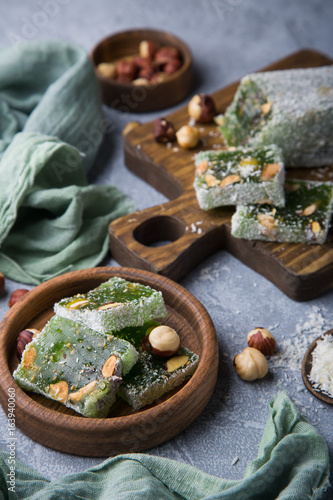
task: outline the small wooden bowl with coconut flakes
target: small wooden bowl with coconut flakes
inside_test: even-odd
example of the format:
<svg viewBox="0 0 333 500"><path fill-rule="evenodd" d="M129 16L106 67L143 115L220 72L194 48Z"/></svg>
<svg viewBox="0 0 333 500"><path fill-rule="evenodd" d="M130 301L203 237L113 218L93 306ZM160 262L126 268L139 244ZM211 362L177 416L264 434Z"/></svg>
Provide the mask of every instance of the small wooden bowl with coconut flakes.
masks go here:
<svg viewBox="0 0 333 500"><path fill-rule="evenodd" d="M333 404L333 329L316 339L309 347L305 354L302 364L302 375L303 381L307 389L317 398L329 404Z"/></svg>

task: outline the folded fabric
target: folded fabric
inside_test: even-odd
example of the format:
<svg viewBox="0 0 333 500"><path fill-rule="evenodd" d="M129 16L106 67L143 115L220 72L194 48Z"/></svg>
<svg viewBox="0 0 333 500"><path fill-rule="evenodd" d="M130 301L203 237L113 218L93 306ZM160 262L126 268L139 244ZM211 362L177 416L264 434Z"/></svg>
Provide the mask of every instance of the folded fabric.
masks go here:
<svg viewBox="0 0 333 500"><path fill-rule="evenodd" d="M102 115L99 88L91 62L85 51L78 46L60 41L39 41L20 44L0 51L0 270L10 278L24 283L37 284L59 274L72 270L95 266L102 260L108 249L107 225L113 220L132 211L134 205L114 186L88 185L86 175L93 163L102 140L106 122Z"/></svg>
<svg viewBox="0 0 333 500"><path fill-rule="evenodd" d="M236 500L303 500L318 499L328 486L329 470L329 459L327 447L323 439L310 424L301 417L285 392L281 392L270 405L270 416L265 428L259 449L258 458L249 465L242 480L225 480L202 472L194 467L173 460L141 454L119 455L81 473L74 474L54 481L49 481L40 474L17 460L15 464L15 479L12 487L10 482L9 455L2 452L0 456L0 489L4 498L28 500L70 499L119 500L211 500L215 499Z"/></svg>

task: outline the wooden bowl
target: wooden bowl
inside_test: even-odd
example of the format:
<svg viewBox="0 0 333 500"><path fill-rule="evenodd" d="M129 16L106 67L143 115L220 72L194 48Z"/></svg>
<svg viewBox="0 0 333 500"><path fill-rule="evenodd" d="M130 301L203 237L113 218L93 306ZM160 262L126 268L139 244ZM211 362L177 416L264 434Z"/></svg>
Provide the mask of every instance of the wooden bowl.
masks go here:
<svg viewBox="0 0 333 500"><path fill-rule="evenodd" d="M96 70L99 63L108 62L138 54L140 41L150 39L162 46L168 45L173 46L179 50L182 56L183 64L180 69L160 83L152 85L134 85L130 83L123 83L101 76L97 70L96 72L101 87L103 103L125 112L143 112L160 110L174 105L186 98L192 88L192 60L190 50L184 42L170 33L147 29L120 32L105 38L94 47L91 53L91 58Z"/></svg>
<svg viewBox="0 0 333 500"><path fill-rule="evenodd" d="M311 372L312 366L312 354L314 350L317 346L317 342L324 337L320 336L312 342L307 350L303 359L302 366L302 375L303 381L306 387L312 395L324 402L329 404L333 404L333 398L323 392L319 389L315 389L309 380L309 376ZM333 329L323 334L326 335L333 335Z"/></svg>
<svg viewBox="0 0 333 500"><path fill-rule="evenodd" d="M73 272L54 278L32 290L11 308L0 325L0 401L4 411L8 413L8 397L15 395L15 425L34 440L53 449L77 455L105 457L125 452L137 452L154 446L171 438L183 430L195 420L207 404L213 392L217 378L218 360L218 348L215 328L207 312L200 302L188 291L169 279L146 271L123 268L102 267ZM115 403L110 417L101 419L85 418L57 402L36 394L25 392L18 387L11 374L18 363L15 355L16 339L20 331L26 328L34 328L41 329L53 314L53 304L61 298L92 289L113 276L117 276L148 285L162 292L169 315L162 322L174 328L181 335L182 343L200 356L198 368L190 380L186 383L167 394L153 404L135 412L131 407L120 399Z"/></svg>

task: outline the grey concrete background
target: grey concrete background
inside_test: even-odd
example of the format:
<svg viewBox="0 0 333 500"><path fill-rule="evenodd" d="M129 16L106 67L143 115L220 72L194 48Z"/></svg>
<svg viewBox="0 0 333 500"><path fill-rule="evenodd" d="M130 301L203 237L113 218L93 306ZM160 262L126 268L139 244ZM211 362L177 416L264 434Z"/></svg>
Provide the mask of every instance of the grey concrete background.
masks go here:
<svg viewBox="0 0 333 500"><path fill-rule="evenodd" d="M215 325L219 341L220 359L219 379L212 399L198 419L182 433L166 443L146 451L151 454L175 459L195 466L208 473L231 479L240 479L248 463L256 457L263 430L269 414L267 406L279 390L285 389L303 414L325 438L330 450L332 466L333 444L333 407L316 400L304 387L301 377L301 361L308 346L316 337L333 327L333 290L309 302L297 303L287 297L268 281L221 250L205 261L180 282L205 305ZM92 2L85 0L0 0L0 47L8 47L20 40L55 38L76 42L89 51L101 39L111 33L125 29L151 27L170 31L182 38L192 49L195 67L194 92L212 92L245 75L302 48L316 49L333 58L333 2L329 0L277 0L268 2L263 0L170 0L166 2L161 0L96 0ZM92 182L115 184L134 200L138 209L162 203L167 199L128 171L123 162L121 131L128 121L139 119L144 122L161 116L161 112L137 115L119 112L104 108L105 114L114 125L114 130L106 137L91 178ZM246 334L256 325L266 326L276 336L279 348L277 354L271 358L269 374L264 380L250 384L242 382L233 371L232 358L246 346ZM17 457L51 479L83 470L102 461L63 454L46 448L34 442L18 431ZM0 298L0 319L6 314L8 297L20 284L7 280L6 293ZM0 448L6 448L6 415L0 409ZM103 265L119 265L110 257L106 257ZM332 487L324 498L333 498Z"/></svg>

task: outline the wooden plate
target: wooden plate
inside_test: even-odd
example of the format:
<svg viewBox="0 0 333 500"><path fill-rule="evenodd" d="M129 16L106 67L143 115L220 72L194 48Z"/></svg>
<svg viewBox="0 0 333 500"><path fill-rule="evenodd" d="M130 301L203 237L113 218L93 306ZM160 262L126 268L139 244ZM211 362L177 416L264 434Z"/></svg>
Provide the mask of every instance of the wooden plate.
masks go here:
<svg viewBox="0 0 333 500"><path fill-rule="evenodd" d="M181 68L161 82L153 85L134 85L130 83L123 83L103 76L96 70L96 74L100 84L103 102L107 105L124 112L149 112L173 106L184 99L190 92L192 85L192 56L189 48L182 40L170 33L152 29L142 29L124 31L114 34L100 41L93 49L91 53L91 58L95 68L102 62L111 62L129 56L138 55L139 45L142 40L152 40L161 46L172 46L178 49L182 58L182 64Z"/></svg>
<svg viewBox="0 0 333 500"><path fill-rule="evenodd" d="M0 325L0 401L4 411L8 412L8 397L15 391L15 410L16 426L32 439L44 445L57 450L78 455L103 457L125 452L137 452L154 446L171 438L183 430L195 420L207 404L213 392L217 378L218 358L218 348L215 328L205 308L190 292L167 278L143 271L126 268L101 267L69 273L55 278L33 289L10 309ZM111 277L116 275L129 280L139 282L161 291L169 314L162 322L178 330L184 345L200 355L199 365L195 373L187 383L164 396L157 403L136 412L121 400L117 401L109 418L99 419L85 418L56 402L32 393L26 393L17 386L12 376L12 371L17 363L15 352L16 339L20 331L26 328L41 328L53 314L53 304L63 297L90 290Z"/></svg>
<svg viewBox="0 0 333 500"><path fill-rule="evenodd" d="M333 231L332 228L324 245L290 244L244 240L231 236L231 217L234 211L233 207L223 207L208 211L200 210L193 187L194 175L193 155L198 151L223 146L222 139L213 123L199 126L203 142L196 148L191 150L169 147L155 141L153 135L153 121L136 127L127 134L124 139L125 162L128 168L162 193L171 200L163 205L155 206L118 219L110 224L109 229L111 251L114 257L121 265L145 269L161 274L178 281L199 263L218 250L225 249L244 263L270 280L292 299L299 300L310 300L333 286ZM332 64L332 60L317 52L309 50L303 50L281 60L263 69L270 70L313 67ZM290 169L288 177L333 181L333 165L324 168ZM223 112L230 103L238 86L238 81L212 94L217 106L218 112ZM188 122L187 107L184 107L166 116L177 129ZM163 246L155 247L158 241L169 242Z"/></svg>
<svg viewBox="0 0 333 500"><path fill-rule="evenodd" d="M317 398L329 404L333 404L333 398L319 390L314 388L310 382L308 378L310 374L312 366L312 354L317 345L317 342L322 339L322 335L315 340L311 344L305 354L302 364L302 375L303 381L307 389ZM333 329L325 333L325 335L333 335Z"/></svg>

